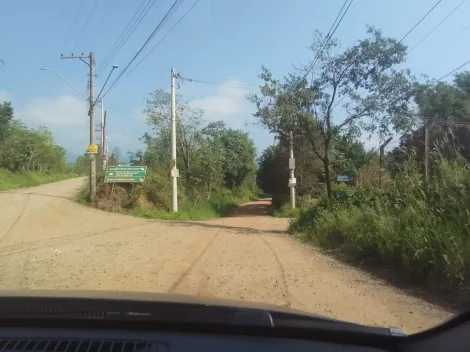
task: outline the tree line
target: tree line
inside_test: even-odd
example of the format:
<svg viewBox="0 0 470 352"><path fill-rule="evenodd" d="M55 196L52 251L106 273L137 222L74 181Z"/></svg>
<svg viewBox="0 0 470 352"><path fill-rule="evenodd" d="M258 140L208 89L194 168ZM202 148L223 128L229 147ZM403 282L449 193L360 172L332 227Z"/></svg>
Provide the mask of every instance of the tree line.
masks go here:
<svg viewBox="0 0 470 352"><path fill-rule="evenodd" d="M333 38L328 41L319 31L310 47L311 59L309 63L294 70L282 79L275 78L268 68L262 67L259 77L263 82L258 93L247 97L256 107L255 116L260 124L276 135L277 144L264 151L259 161L260 166L258 176L261 187L270 193L286 193L288 142L290 131L294 136L294 153L296 160L296 176L300 195L323 189L332 198L334 180L337 175L355 176L359 168L371 160L377 160L378 149L368 151L360 140L361 136L375 136L382 141L395 133L401 135L399 146L386 155L384 166L395 172L402 166L408 152L415 153L416 160L423 164L424 143L423 126L429 117L445 121L469 122L470 72L457 74L453 83L435 82L426 77L419 79L412 75L411 70L401 68L406 62L407 46L395 39L384 36L381 30L367 26L366 36L349 47L343 49L338 40ZM445 140L459 146L461 153L468 155L468 128L444 127L431 127L429 140L432 145ZM274 173L281 175L280 180L269 178Z"/></svg>
<svg viewBox="0 0 470 352"><path fill-rule="evenodd" d="M21 121L14 118L14 110L10 102L2 102L0 105L0 168L4 168L13 172L25 171L52 172L62 172L66 170L66 150L60 146L55 144L51 133L44 125L37 128L29 128Z"/></svg>

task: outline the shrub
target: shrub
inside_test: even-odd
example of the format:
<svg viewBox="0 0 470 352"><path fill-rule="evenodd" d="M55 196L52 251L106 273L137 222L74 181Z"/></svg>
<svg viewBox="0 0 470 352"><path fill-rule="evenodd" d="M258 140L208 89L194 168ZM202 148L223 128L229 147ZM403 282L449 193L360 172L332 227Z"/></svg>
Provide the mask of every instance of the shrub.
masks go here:
<svg viewBox="0 0 470 352"><path fill-rule="evenodd" d="M390 188L385 191L357 187L335 188L332 199L321 199L317 205L300 211L299 216L290 226L290 232L305 232L311 240L322 246L338 248L349 255L360 259L371 258L404 270L414 277L426 280L430 278L441 283L460 283L470 278L470 198L470 170L467 164L460 159L452 161L445 160L436 155L434 161L436 165L432 179L428 187L424 186L418 165L413 160L407 160L403 169L394 179Z"/></svg>

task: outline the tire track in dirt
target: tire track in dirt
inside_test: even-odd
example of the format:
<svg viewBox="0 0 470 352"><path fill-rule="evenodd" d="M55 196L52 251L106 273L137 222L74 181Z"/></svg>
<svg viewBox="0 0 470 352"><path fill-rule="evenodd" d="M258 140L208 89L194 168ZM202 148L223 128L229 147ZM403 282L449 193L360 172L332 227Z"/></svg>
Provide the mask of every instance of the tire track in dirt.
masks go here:
<svg viewBox="0 0 470 352"><path fill-rule="evenodd" d="M282 285L282 289L284 293L285 297L285 306L287 307L291 307L292 303L292 296L289 290L288 282L287 281L285 269L279 258L277 254L274 250L271 245L262 235L258 235L261 239L266 245L269 249L273 256L277 264L278 270L280 274Z"/></svg>
<svg viewBox="0 0 470 352"><path fill-rule="evenodd" d="M199 254L191 263L187 268L173 284L172 284L168 290L169 293L173 293L182 283L186 278L195 266L201 259L206 252L219 235L220 231L219 231L211 238L207 244Z"/></svg>
<svg viewBox="0 0 470 352"><path fill-rule="evenodd" d="M27 244L21 243L8 246L0 247L0 254L3 258L5 256L19 254L26 251L36 250L55 245L67 244L73 242L91 237L103 235L115 231L129 229L146 225L154 224L156 221L144 221L141 223L132 225L124 227L114 227L94 232L86 232L74 234L67 235L58 237L54 237L46 240L38 240L26 243ZM34 246L34 244L42 244L40 245Z"/></svg>
<svg viewBox="0 0 470 352"><path fill-rule="evenodd" d="M0 238L0 245L4 243L5 241L9 236L11 232L16 225L19 221L23 215L27 206L30 197L28 193L25 198L26 198L21 210L16 218L12 223L10 227L6 230L5 234Z"/></svg>

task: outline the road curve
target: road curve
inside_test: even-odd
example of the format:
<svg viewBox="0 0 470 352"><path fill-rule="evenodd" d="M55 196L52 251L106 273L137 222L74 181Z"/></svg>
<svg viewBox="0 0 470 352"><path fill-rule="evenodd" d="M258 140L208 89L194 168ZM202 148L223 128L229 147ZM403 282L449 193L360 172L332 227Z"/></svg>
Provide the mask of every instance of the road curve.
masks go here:
<svg viewBox="0 0 470 352"><path fill-rule="evenodd" d="M314 248L284 234L287 224L287 220L272 218L266 215L254 216L243 208L231 217L204 222L156 221L100 211L76 204L70 200L78 187L84 183L83 177L45 185L0 193L0 289L90 289L170 292L255 301L291 307L342 319L370 325L401 326L408 334L428 328L449 317L450 313L404 293L358 270L347 266L323 254ZM264 205L256 203L247 206L256 207Z"/></svg>

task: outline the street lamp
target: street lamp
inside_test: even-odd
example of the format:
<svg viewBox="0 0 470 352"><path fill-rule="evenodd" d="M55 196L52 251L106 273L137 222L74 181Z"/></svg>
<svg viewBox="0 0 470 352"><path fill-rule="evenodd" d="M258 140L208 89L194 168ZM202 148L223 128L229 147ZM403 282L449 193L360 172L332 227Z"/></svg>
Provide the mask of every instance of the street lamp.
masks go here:
<svg viewBox="0 0 470 352"><path fill-rule="evenodd" d="M39 68L44 71L49 71L56 75L57 77L63 81L73 89L79 94L85 98L87 98L86 96L70 83L60 75L58 73L51 69L44 67Z"/></svg>
<svg viewBox="0 0 470 352"><path fill-rule="evenodd" d="M100 100L99 99L108 81L111 76L111 75L115 69L116 69L120 66L116 65L113 65L111 70L102 87L101 90L97 96L96 100Z"/></svg>

